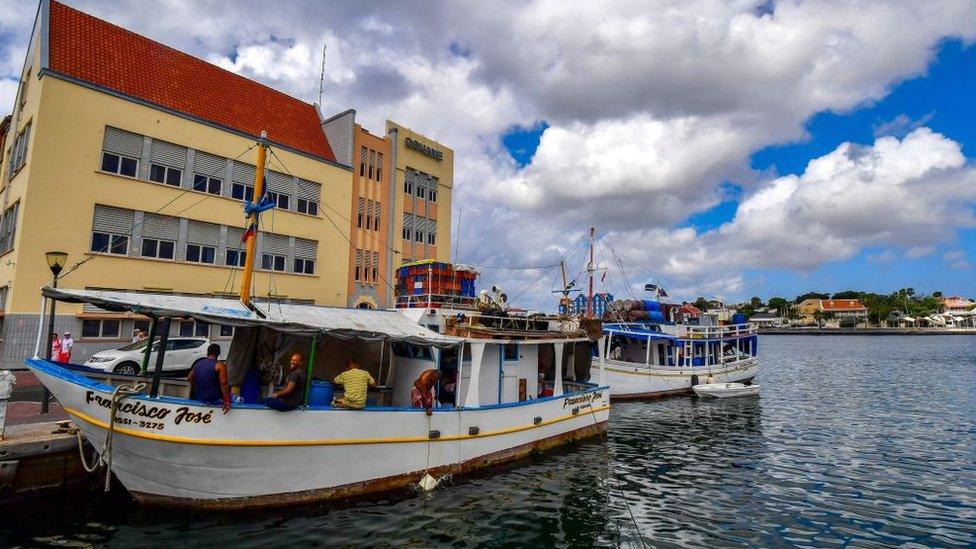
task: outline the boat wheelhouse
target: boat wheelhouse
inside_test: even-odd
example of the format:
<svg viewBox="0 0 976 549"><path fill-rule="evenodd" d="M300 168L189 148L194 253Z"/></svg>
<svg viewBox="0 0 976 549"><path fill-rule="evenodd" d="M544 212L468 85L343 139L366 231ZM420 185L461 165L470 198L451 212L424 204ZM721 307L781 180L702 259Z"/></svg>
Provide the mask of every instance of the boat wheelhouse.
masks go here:
<svg viewBox="0 0 976 549"><path fill-rule="evenodd" d="M755 327L748 323L704 325L638 322L604 323L603 330L606 337L606 379L612 399L638 399L691 393L693 386L702 383L750 383L758 372L757 346L758 340Z"/></svg>

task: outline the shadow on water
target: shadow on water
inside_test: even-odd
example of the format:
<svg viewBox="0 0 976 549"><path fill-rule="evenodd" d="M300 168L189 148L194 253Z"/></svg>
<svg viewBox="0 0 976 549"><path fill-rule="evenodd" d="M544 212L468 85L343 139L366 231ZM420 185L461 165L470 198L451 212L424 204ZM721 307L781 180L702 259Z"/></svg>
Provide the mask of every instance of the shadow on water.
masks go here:
<svg viewBox="0 0 976 549"><path fill-rule="evenodd" d="M124 493L68 495L0 511L0 546L77 546L152 547L181 545L251 547L277 546L540 547L640 546L638 531L654 547L783 546L976 546L976 337L780 337L766 337L760 346L762 398L708 401L685 397L614 405L606 441L595 439L443 484L431 493L406 490L361 501L236 513L188 512L137 507Z"/></svg>

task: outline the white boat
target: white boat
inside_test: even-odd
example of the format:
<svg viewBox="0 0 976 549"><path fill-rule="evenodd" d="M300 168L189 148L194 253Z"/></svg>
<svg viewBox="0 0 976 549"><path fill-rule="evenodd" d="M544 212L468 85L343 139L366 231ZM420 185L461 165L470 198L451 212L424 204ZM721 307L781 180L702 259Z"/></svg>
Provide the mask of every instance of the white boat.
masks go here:
<svg viewBox="0 0 976 549"><path fill-rule="evenodd" d="M295 350L311 355L309 344L314 336L315 358L309 366L312 376L331 379L351 355L388 388L370 396L375 402L360 411L315 404L290 412L277 412L259 404L236 405L225 415L218 406L185 399L185 381L156 379L162 396L153 396L152 391L124 398L115 417L111 470L138 502L195 508L237 508L275 505L352 496L411 485L428 473L435 476L468 472L605 431L610 408L607 386L562 382L563 348L588 340L559 336L527 340L461 338L430 331L398 311L340 309L302 305L274 305L260 318L238 302L224 299L44 288L45 297L160 317L178 317L236 326L228 358L232 385L256 344L278 346L271 364L280 364ZM110 426L113 386L148 379L100 372L34 358L26 364L51 391L93 447L103 449ZM419 373L436 365L447 351L461 354L456 404L436 408L431 416L410 406L410 386ZM556 374L552 396L537 398L540 354L552 357ZM506 347L517 343L517 359L506 355Z"/></svg>
<svg viewBox="0 0 976 549"><path fill-rule="evenodd" d="M584 356L573 352L574 375L583 366L579 379L590 379L590 340L577 330L554 329L544 320L520 327L507 320L494 322L472 313L449 319L423 309L385 310L346 309L280 303L254 304L249 293L255 253L253 234L261 211L274 205L262 200L266 140L259 141L254 200L247 208L247 250L239 300L140 293L43 288L43 297L150 317L150 340L161 334L152 377L115 374L38 359L45 320L42 312L34 357L26 365L53 394L126 489L141 503L208 509L248 508L346 497L407 486L424 478L426 487L437 484L428 477L458 474L492 465L605 431L610 409L608 388L600 383L574 383L564 372L564 350L585 346ZM188 383L161 377L170 322L173 317L235 327L226 359L230 384L248 389L244 394L266 394L293 352L303 353L309 378L332 379L354 358L384 387L371 393L364 410L333 409L329 400L317 404L306 391L306 406L290 412L278 412L258 403L236 404L225 415L219 406L188 399ZM422 371L441 368L453 363L454 396L430 413L411 407L411 386ZM118 386L149 382L150 390L116 391ZM451 321L455 335L436 332ZM552 381L540 388L540 371ZM602 360L598 380L603 380Z"/></svg>
<svg viewBox="0 0 976 549"><path fill-rule="evenodd" d="M748 385L740 383L712 383L697 385L693 387L695 394L700 397L728 398L758 396L760 391L760 385Z"/></svg>
<svg viewBox="0 0 976 549"><path fill-rule="evenodd" d="M611 398L616 400L643 399L690 393L695 385L713 383L748 383L758 374L757 339L755 327L750 324L741 324L708 326L662 323L633 322L629 323L604 323L603 330L608 339L606 346L606 381L610 388Z"/></svg>

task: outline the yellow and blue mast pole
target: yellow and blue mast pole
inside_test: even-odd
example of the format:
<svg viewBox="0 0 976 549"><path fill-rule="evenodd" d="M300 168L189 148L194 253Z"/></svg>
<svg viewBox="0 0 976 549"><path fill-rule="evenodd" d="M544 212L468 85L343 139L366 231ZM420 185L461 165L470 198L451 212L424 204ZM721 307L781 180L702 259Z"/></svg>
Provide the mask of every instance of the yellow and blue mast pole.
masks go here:
<svg viewBox="0 0 976 549"><path fill-rule="evenodd" d="M264 194L264 176L268 144L266 131L262 130L257 144L258 150L252 200L251 204L246 204L245 209L247 216L247 226L245 230L245 237L247 243L245 261L240 290L240 301L246 308L254 310L251 301L251 286L256 250L256 243L259 215L262 210Z"/></svg>

